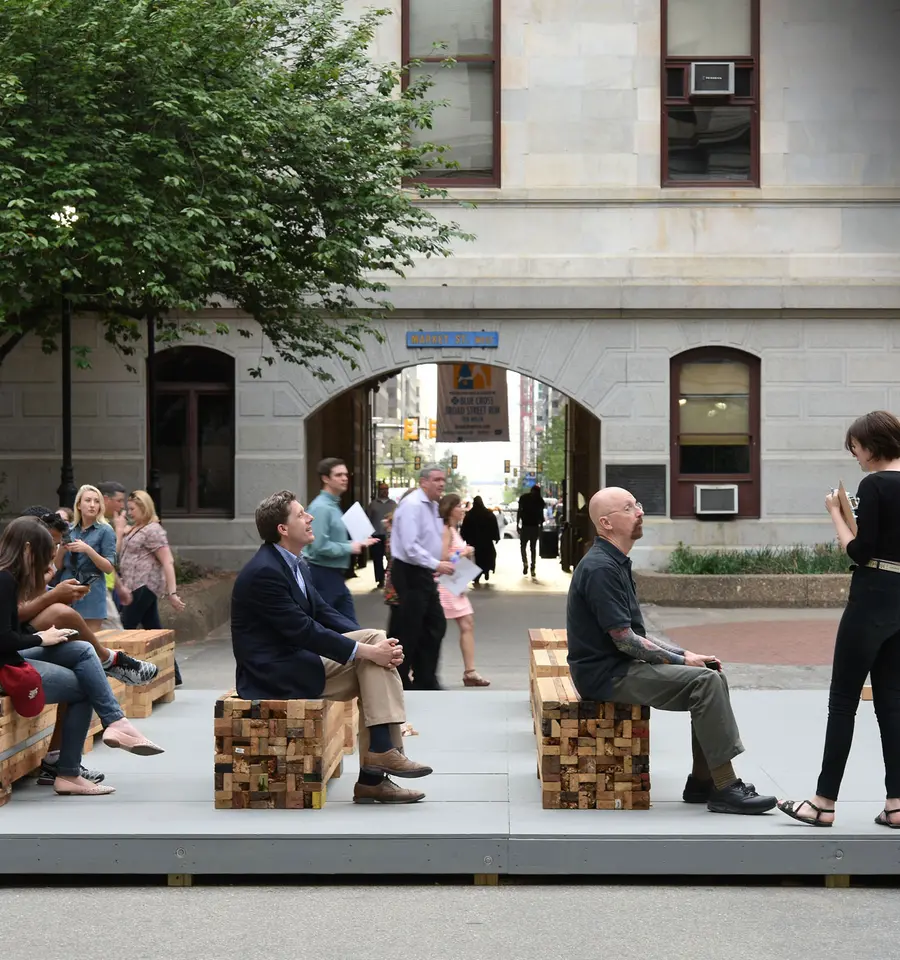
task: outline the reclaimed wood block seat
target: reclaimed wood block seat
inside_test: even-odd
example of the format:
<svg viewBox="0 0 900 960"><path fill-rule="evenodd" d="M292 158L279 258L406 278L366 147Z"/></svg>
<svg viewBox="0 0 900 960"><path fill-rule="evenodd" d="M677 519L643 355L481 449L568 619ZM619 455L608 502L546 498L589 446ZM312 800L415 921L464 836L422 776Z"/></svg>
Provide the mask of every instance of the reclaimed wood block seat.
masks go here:
<svg viewBox="0 0 900 960"><path fill-rule="evenodd" d="M12 786L16 781L28 776L38 770L47 750L56 723L57 705L48 705L37 717L23 718L15 711L11 700L8 696L0 695L0 806L5 805L11 798ZM93 748L95 736L103 730L100 721L95 712L82 751L88 754ZM110 685L119 703L123 705L128 687L119 681L109 678Z"/></svg>
<svg viewBox="0 0 900 960"><path fill-rule="evenodd" d="M140 686L129 686L123 707L129 719L144 718L151 716L154 703L167 703L175 700L175 631L163 629L159 630L107 630L99 633L98 637L109 649L120 650L134 658L155 663L160 671L151 683Z"/></svg>
<svg viewBox="0 0 900 960"><path fill-rule="evenodd" d="M347 725L354 712L347 702L328 700L245 700L232 691L217 699L215 706L215 809L319 809L325 805L328 779L339 776L349 737Z"/></svg>
<svg viewBox="0 0 900 960"><path fill-rule="evenodd" d="M565 676L539 678L535 680L535 717L537 725L538 775L541 783L542 805L545 809L572 809L627 810L650 809L649 747L649 707L645 706L581 700L570 678Z"/></svg>
<svg viewBox="0 0 900 960"><path fill-rule="evenodd" d="M567 631L564 629L540 628L533 628L528 630L529 636L529 643L532 650L538 649L563 648L567 648Z"/></svg>

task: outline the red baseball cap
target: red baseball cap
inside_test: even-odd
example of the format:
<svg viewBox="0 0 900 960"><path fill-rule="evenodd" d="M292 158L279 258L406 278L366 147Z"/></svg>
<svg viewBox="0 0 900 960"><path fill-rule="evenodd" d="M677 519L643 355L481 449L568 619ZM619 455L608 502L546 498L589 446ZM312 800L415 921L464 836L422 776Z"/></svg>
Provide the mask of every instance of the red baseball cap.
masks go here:
<svg viewBox="0 0 900 960"><path fill-rule="evenodd" d="M20 716L28 718L37 716L44 708L46 704L41 676L33 666L26 662L21 664L0 666L0 686L12 701L14 709Z"/></svg>

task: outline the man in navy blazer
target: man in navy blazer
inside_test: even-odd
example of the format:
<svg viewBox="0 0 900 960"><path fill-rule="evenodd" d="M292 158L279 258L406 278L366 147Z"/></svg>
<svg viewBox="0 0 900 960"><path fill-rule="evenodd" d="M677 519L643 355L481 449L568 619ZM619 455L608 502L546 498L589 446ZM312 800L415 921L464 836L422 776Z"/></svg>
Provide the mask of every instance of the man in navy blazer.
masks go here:
<svg viewBox="0 0 900 960"><path fill-rule="evenodd" d="M316 591L300 553L313 539L311 518L290 491L279 491L261 502L256 511L256 523L263 545L238 575L232 592L231 627L238 696L247 699L359 699L360 778L354 788L354 802L410 803L424 798L422 792L399 788L388 776L412 778L431 774L431 768L409 760L403 753L400 726L406 720L402 684L396 668L403 662L403 646L380 631L362 629L326 603Z"/></svg>

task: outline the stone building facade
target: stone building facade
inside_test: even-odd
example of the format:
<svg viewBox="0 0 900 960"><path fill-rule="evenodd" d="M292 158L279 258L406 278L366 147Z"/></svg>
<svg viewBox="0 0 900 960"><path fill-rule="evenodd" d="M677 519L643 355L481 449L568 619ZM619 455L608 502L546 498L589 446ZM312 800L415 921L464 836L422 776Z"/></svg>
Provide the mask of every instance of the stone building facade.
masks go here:
<svg viewBox="0 0 900 960"><path fill-rule="evenodd" d="M316 418L348 391L415 363L476 359L518 371L568 395L600 420L599 475L602 482L629 478L656 497L636 562L658 565L674 544L735 545L810 543L831 537L822 497L841 478L853 488L856 468L842 448L843 432L856 415L878 407L900 410L900 71L900 14L888 0L491 0L440 5L434 0L399 0L377 37L376 56L400 61L417 37L447 39L446 7L461 27L455 39L466 78L450 85L449 119L435 122L464 162L460 173L443 181L451 196L430 206L477 236L448 259L424 261L391 291L395 311L380 326L385 343L370 342L356 371L333 363L331 385L312 379L294 365L275 366L258 381L248 376L260 346L234 335L196 342L228 358L215 390L232 389L231 440L218 428L216 470L229 463L234 476L218 481L216 497L232 508L202 513L203 490L184 497L197 509L166 519L173 541L187 556L225 566L239 565L256 543L252 510L264 493L287 486L305 496L311 488L309 461L328 436ZM130 374L84 318L74 340L94 348L92 369L75 371L74 426L76 481L119 478L129 486L145 483L146 389L142 372ZM0 368L0 465L13 506L54 499L60 456L59 361L26 342ZM688 97L690 62L736 62L743 95L713 101ZM408 349L406 332L421 330L491 330L500 334L497 350ZM693 486L719 480L739 486L739 516L696 517ZM750 19L749 40L726 17L703 26L705 6ZM723 50L697 48L716 28Z"/></svg>

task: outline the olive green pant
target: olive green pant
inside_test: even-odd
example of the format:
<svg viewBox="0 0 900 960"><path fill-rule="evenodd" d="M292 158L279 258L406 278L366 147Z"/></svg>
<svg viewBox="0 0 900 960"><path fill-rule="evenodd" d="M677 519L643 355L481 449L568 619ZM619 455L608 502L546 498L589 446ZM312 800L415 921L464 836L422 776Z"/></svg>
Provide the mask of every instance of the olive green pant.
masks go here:
<svg viewBox="0 0 900 960"><path fill-rule="evenodd" d="M691 713L692 733L711 769L722 766L744 752L732 706L727 681L723 673L708 668L677 665L658 665L636 661L629 665L627 675L613 680L611 700L616 702L646 705L664 711L687 711Z"/></svg>

